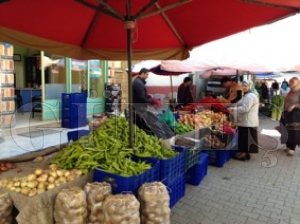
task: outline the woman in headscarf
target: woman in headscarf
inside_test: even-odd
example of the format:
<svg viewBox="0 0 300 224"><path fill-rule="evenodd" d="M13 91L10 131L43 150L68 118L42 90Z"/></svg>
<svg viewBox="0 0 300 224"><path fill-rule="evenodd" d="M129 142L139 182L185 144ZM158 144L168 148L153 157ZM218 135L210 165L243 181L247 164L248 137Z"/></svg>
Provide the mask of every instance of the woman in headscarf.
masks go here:
<svg viewBox="0 0 300 224"><path fill-rule="evenodd" d="M300 81L297 77L293 77L293 78L289 80L290 91L287 95L285 99L284 106L283 119L282 123L283 123L286 129L284 130L283 128L281 139L282 143L286 143L286 147L287 154L292 156L294 154L296 146L300 144Z"/></svg>
<svg viewBox="0 0 300 224"><path fill-rule="evenodd" d="M245 161L250 159L250 153L258 153L258 140L257 142L258 136L257 128L259 125L259 119L258 115L259 107L259 95L254 86L252 81L248 80L247 81L243 81L242 85L244 93L244 97L238 101L236 107L229 108L229 111L233 114L236 126L238 127L238 152L234 159L236 159Z"/></svg>

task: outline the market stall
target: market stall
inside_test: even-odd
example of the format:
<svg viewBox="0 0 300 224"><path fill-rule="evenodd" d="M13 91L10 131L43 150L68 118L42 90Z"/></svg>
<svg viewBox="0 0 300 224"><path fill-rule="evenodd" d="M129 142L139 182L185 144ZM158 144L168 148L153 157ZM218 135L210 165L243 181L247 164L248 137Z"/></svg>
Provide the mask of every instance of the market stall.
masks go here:
<svg viewBox="0 0 300 224"><path fill-rule="evenodd" d="M115 224L127 219L131 223L140 223L140 220L158 218L164 223L169 223L170 217L170 210L185 193L186 183L198 185L207 173L207 166L210 159L202 150L208 147L218 148L219 151L226 151L226 144L218 144L214 141L207 140L213 134L212 130L220 131L221 126L211 126L221 122L222 118L226 124L225 115L207 108L195 114L190 112L183 115L171 112L171 121L167 124L170 128L175 126L178 134L174 134L171 138L156 137L154 132L152 136L147 134L135 126L135 146L130 149L128 140L129 130L129 125L125 117L98 115L99 123L90 130L68 132L70 143L59 148L48 150L49 155L32 157L27 157L24 162L20 159L1 162L0 194L6 207L5 213L0 214L2 220L14 219L18 223L27 224L43 223L48 224L60 221L69 222L75 222L79 220L83 223L100 220L117 220ZM136 215L129 218L126 214L129 208L120 208L112 206L121 201L126 201L136 209ZM161 211L151 210L150 201L164 207ZM166 123L166 117L161 114L158 119L161 124ZM17 209L17 213L12 215L13 206ZM100 197L93 197L96 193ZM76 201L71 200L76 197Z"/></svg>

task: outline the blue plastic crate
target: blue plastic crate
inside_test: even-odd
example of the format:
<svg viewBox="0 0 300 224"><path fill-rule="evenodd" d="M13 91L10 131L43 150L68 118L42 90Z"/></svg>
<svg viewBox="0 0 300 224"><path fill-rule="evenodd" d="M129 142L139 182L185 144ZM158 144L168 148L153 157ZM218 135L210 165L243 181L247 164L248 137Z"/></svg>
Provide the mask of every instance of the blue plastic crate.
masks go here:
<svg viewBox="0 0 300 224"><path fill-rule="evenodd" d="M173 182L166 186L168 190L170 198L170 208L172 208L179 200L185 196L186 184L186 174L182 174L182 175L177 177Z"/></svg>
<svg viewBox="0 0 300 224"><path fill-rule="evenodd" d="M76 141L81 137L89 134L91 132L88 130L79 130L75 131L71 131L67 133L68 141L69 143L72 139L72 141Z"/></svg>
<svg viewBox="0 0 300 224"><path fill-rule="evenodd" d="M185 150L181 149L174 149L179 152L179 154L173 158L164 160L162 159L160 159L160 179L165 185L169 185L171 183L180 176L185 173Z"/></svg>
<svg viewBox="0 0 300 224"><path fill-rule="evenodd" d="M62 117L70 117L83 116L87 114L87 104L85 103L74 103L68 106L64 106L63 104L62 111Z"/></svg>
<svg viewBox="0 0 300 224"><path fill-rule="evenodd" d="M207 175L208 165L208 154L206 153L201 153L200 160L199 162L187 171L186 182L191 185L198 186L206 175Z"/></svg>
<svg viewBox="0 0 300 224"><path fill-rule="evenodd" d="M105 171L101 169L94 169L93 174L93 181L98 182L105 181L111 184L113 193L116 194L124 192L131 192L136 195L139 188L143 183L150 182L158 181L159 177L159 172L158 172L160 164L158 160L150 159L140 159L147 162L148 162L152 164L152 168L137 176L126 177L111 173Z"/></svg>
<svg viewBox="0 0 300 224"><path fill-rule="evenodd" d="M232 150L218 149L219 150L211 149L206 149L208 150L203 150L203 152L207 153L209 157L208 162L209 165L212 165L218 167L223 167L225 163L229 161L230 157L230 151Z"/></svg>
<svg viewBox="0 0 300 224"><path fill-rule="evenodd" d="M78 116L74 117L63 117L61 120L61 125L63 128L67 128L72 129L80 127L85 127L87 124L87 120L86 116Z"/></svg>
<svg viewBox="0 0 300 224"><path fill-rule="evenodd" d="M179 146L171 146L175 149L180 149L185 151L185 157L184 162L185 166L184 170L186 171L199 162L200 158L200 155L202 150L202 146L197 147L186 148Z"/></svg>
<svg viewBox="0 0 300 224"><path fill-rule="evenodd" d="M73 103L87 103L87 94L85 93L62 93L62 103L64 106L71 105Z"/></svg>

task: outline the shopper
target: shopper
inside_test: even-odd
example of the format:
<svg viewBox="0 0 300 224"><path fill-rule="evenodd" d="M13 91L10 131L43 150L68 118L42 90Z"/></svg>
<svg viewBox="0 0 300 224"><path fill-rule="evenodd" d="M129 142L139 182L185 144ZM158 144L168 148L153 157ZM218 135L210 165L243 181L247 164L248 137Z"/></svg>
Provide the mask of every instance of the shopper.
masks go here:
<svg viewBox="0 0 300 224"><path fill-rule="evenodd" d="M272 97L274 95L278 95L279 93L279 85L277 81L278 80L274 80L274 82L273 82L271 87L272 89L272 94L273 92Z"/></svg>
<svg viewBox="0 0 300 224"><path fill-rule="evenodd" d="M285 78L281 85L282 90L283 89L287 89L285 88L289 87L289 85L287 81L286 80Z"/></svg>
<svg viewBox="0 0 300 224"><path fill-rule="evenodd" d="M235 103L239 101L242 98L243 94L243 90L242 86L235 81L232 80L227 77L223 77L221 80L221 82L222 86L228 89L228 96L227 101L230 103Z"/></svg>
<svg viewBox="0 0 300 224"><path fill-rule="evenodd" d="M265 82L263 82L260 87L262 97L264 100L268 100L269 98L269 91L267 86Z"/></svg>
<svg viewBox="0 0 300 224"><path fill-rule="evenodd" d="M139 113L142 113L146 111L148 106L151 105L155 106L158 105L158 101L148 96L146 86L146 79L148 78L149 74L149 70L145 68L142 68L139 73L139 74L132 83L133 99L134 122L138 127L147 131L150 131L148 127L141 117L140 118Z"/></svg>
<svg viewBox="0 0 300 224"><path fill-rule="evenodd" d="M190 87L192 80L190 77L185 77L182 84L179 86L177 94L177 101L178 105L187 105L193 102L193 98L192 93L190 89Z"/></svg>
<svg viewBox="0 0 300 224"><path fill-rule="evenodd" d="M287 154L291 156L294 155L295 149L297 145L300 145L300 81L297 77L293 77L289 82L290 90L285 99L284 105L283 120L281 121L285 127L286 131L287 132L282 132L282 134L281 139L282 143L286 143L286 150Z"/></svg>
<svg viewBox="0 0 300 224"><path fill-rule="evenodd" d="M235 159L244 161L250 159L250 153L258 153L258 135L257 128L259 125L259 119L258 115L259 107L259 97L257 92L252 82L250 80L242 82L242 87L245 94L243 98L238 102L236 107L227 108L233 114L236 126L238 126L238 153L235 157Z"/></svg>

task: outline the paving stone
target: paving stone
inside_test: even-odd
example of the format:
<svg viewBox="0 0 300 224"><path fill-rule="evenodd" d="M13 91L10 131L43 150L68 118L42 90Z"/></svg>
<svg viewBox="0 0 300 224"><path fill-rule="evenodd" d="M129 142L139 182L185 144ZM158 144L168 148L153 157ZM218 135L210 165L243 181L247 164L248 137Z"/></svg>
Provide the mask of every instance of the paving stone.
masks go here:
<svg viewBox="0 0 300 224"><path fill-rule="evenodd" d="M254 208L252 211L254 213L256 213L262 215L266 217L270 217L271 213L272 212L261 209Z"/></svg>
<svg viewBox="0 0 300 224"><path fill-rule="evenodd" d="M247 217L239 215L237 215L233 213L229 213L228 218L229 220L238 221L244 223L246 222L247 218Z"/></svg>
<svg viewBox="0 0 300 224"><path fill-rule="evenodd" d="M223 224L220 222L216 222L207 218L204 218L201 223L202 224Z"/></svg>
<svg viewBox="0 0 300 224"><path fill-rule="evenodd" d="M267 224L267 222L260 221L249 218L248 218L245 224Z"/></svg>

